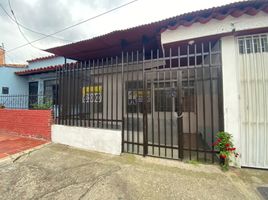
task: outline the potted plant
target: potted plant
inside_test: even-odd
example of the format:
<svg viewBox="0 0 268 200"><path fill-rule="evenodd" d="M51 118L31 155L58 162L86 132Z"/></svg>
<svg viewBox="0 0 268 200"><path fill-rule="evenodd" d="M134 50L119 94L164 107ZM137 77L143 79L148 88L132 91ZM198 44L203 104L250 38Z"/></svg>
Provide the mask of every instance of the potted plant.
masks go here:
<svg viewBox="0 0 268 200"><path fill-rule="evenodd" d="M226 132L220 132L216 134L217 139L216 142L213 143L213 146L219 151L218 156L219 156L220 164L223 170L225 171L229 169L229 165L231 161L230 157L233 156L238 157L239 154L237 153L232 140L232 135Z"/></svg>

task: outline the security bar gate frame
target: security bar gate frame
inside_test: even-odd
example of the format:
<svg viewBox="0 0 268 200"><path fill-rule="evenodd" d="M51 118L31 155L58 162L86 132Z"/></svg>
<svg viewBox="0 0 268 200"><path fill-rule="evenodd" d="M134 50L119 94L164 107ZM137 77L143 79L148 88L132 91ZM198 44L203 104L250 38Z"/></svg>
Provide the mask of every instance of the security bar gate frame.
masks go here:
<svg viewBox="0 0 268 200"><path fill-rule="evenodd" d="M57 75L58 95L56 105L57 110L56 123L64 125L101 128L122 130L122 151L147 156L154 156L175 159L188 159L207 160L215 161L215 151L213 145L215 135L219 130L223 130L222 94L221 49L220 40L214 40L197 42L193 45L185 44L177 44L166 47L162 50L154 50L148 51L145 47L142 51L128 52L122 52L121 56L83 61L75 64L65 64L63 68L57 68Z"/></svg>

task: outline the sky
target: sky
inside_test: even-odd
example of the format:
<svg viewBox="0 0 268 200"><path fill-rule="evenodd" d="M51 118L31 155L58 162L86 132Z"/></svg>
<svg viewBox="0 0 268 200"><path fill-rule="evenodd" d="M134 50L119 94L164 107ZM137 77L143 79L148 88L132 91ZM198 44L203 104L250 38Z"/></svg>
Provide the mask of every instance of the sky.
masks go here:
<svg viewBox="0 0 268 200"><path fill-rule="evenodd" d="M26 39L32 41L45 36L20 28L26 38L21 34L16 23L10 19L4 11L0 8L0 45L3 44L6 51L6 63L26 63L27 60L49 55L51 55L38 49L45 49L87 39L116 30L123 29L160 20L181 14L197 10L223 5L238 1L236 0L139 0L123 8L94 19L63 32L34 43L35 48L30 45L11 51L13 49L27 43ZM132 0L10 0L10 4L17 20L21 24L35 31L45 34L50 34L69 26L102 13L126 3ZM12 18L8 0L0 0L0 3Z"/></svg>

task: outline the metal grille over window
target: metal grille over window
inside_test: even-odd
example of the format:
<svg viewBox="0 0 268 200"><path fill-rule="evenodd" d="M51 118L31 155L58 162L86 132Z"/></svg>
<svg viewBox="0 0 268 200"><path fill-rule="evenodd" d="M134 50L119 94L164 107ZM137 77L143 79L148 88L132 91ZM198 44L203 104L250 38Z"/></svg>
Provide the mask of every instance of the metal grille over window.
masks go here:
<svg viewBox="0 0 268 200"><path fill-rule="evenodd" d="M257 53L268 52L268 34L262 34L260 35L256 35L240 37L238 38L239 48L239 52L240 54L244 54Z"/></svg>

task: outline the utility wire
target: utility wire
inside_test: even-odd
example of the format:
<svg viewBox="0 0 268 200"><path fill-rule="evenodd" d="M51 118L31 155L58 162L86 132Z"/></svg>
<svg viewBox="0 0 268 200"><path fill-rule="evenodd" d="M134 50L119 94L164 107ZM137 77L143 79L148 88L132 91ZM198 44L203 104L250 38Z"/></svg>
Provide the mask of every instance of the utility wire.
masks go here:
<svg viewBox="0 0 268 200"><path fill-rule="evenodd" d="M32 47L42 51L44 50L40 48L33 45L31 41L29 41L27 37L26 37L22 31L15 15L11 5L10 0L8 0L10 10L12 14L17 25L19 31L23 37L28 43L26 43L32 46Z"/></svg>
<svg viewBox="0 0 268 200"><path fill-rule="evenodd" d="M127 6L133 3L138 1L139 0L135 0L131 1L127 3L121 5L112 9L99 14L95 16L91 17L87 19L72 25L64 28L46 36L40 38L32 41L30 42L31 44L44 39L46 38L54 35L60 33L77 26L92 20L107 14L119 9ZM29 45L29 43L25 44L24 44L9 50L6 52L10 52L16 50L25 46Z"/></svg>
<svg viewBox="0 0 268 200"><path fill-rule="evenodd" d="M38 31L33 30L20 23L15 21L9 14L5 9L1 3L0 4L1 9L5 12L5 13L13 22L17 24L17 22L20 26L21 27L24 29L29 31L40 35L47 36L47 35ZM60 40L67 42L72 42L72 41L57 37L53 36L50 36L50 37Z"/></svg>

